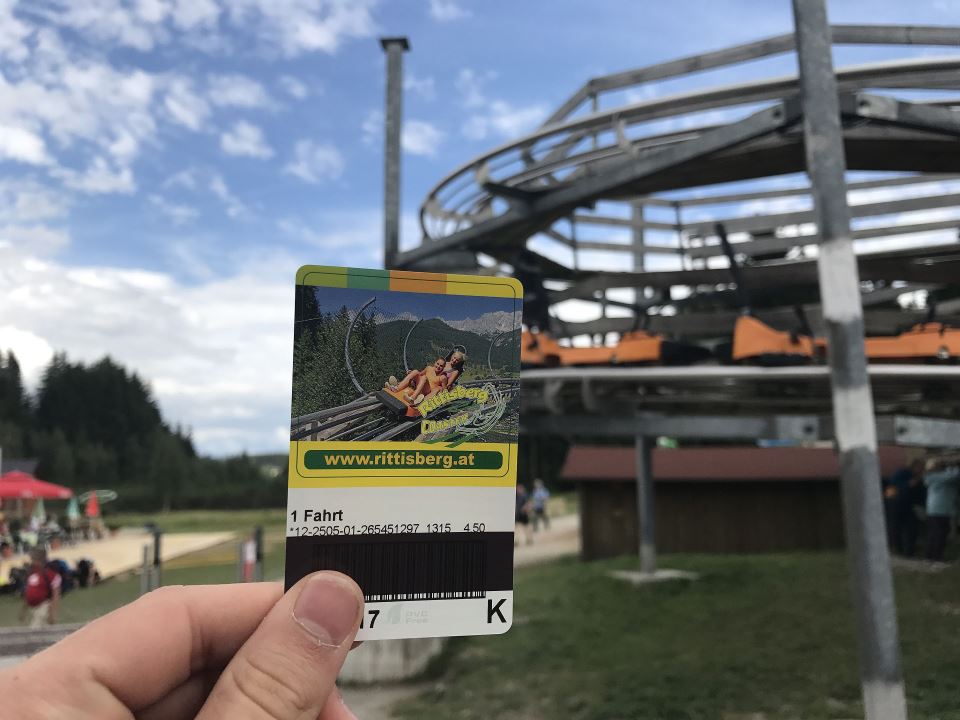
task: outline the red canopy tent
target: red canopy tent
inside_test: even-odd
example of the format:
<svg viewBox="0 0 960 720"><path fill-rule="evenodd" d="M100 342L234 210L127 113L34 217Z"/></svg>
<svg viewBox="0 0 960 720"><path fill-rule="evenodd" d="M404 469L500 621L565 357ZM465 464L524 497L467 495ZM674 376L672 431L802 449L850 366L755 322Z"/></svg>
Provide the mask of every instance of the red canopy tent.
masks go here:
<svg viewBox="0 0 960 720"><path fill-rule="evenodd" d="M13 471L0 476L0 499L34 499L38 498L51 499L67 499L73 495L72 491L68 488L40 480L26 473L18 471Z"/></svg>

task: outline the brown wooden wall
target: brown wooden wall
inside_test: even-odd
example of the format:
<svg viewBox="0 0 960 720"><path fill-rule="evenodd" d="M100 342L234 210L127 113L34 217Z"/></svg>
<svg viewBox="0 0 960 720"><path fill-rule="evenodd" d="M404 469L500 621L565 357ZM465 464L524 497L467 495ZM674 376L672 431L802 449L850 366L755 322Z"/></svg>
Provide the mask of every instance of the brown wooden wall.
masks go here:
<svg viewBox="0 0 960 720"><path fill-rule="evenodd" d="M833 480L811 481L655 482L656 540L659 552L745 553L834 549L844 546L839 482ZM638 541L636 486L633 482L592 480L579 484L583 558L589 560L637 553Z"/></svg>

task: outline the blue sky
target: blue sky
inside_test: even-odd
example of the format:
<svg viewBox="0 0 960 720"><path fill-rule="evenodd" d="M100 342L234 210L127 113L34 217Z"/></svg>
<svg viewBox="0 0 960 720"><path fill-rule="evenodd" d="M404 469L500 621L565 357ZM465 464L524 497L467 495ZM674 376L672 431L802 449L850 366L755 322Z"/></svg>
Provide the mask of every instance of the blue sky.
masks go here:
<svg viewBox="0 0 960 720"><path fill-rule="evenodd" d="M377 36L405 34L412 40L406 70L403 207L403 244L414 241L419 205L431 185L464 161L533 127L589 77L790 31L789 2L760 2L505 2L498 0L91 0L0 0L0 347L16 351L33 383L54 350L88 362L108 353L150 381L169 420L191 426L200 449L217 454L282 449L288 407L294 271L305 263L376 267L380 262L383 60ZM831 2L832 21L946 24L960 17L955 0ZM723 77L725 82L793 69L786 57L762 67L744 66ZM890 49L838 53L838 64L891 56ZM898 56L932 51L897 49ZM665 83L662 93L683 87Z"/></svg>

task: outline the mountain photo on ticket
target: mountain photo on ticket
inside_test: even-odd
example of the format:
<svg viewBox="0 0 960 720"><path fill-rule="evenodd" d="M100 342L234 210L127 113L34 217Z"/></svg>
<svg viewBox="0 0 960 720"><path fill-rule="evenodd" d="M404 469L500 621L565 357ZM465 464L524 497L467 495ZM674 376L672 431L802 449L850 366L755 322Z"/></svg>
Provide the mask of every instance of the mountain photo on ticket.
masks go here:
<svg viewBox="0 0 960 720"><path fill-rule="evenodd" d="M425 282L419 291L297 284L293 366L291 439L393 442L413 441L455 446L464 442L515 442L519 415L519 350L521 298L452 294Z"/></svg>

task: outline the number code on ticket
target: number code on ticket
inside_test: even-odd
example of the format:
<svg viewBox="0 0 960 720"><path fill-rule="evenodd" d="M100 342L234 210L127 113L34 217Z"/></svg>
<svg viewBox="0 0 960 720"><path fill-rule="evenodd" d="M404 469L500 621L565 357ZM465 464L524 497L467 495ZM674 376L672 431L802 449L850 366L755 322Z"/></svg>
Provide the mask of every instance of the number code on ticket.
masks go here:
<svg viewBox="0 0 960 720"><path fill-rule="evenodd" d="M515 279L313 266L304 266L297 273L286 544L286 587L315 570L332 569L352 576L364 592L365 608L358 640L453 636L504 633L512 624L514 519L517 454L522 288Z"/></svg>

